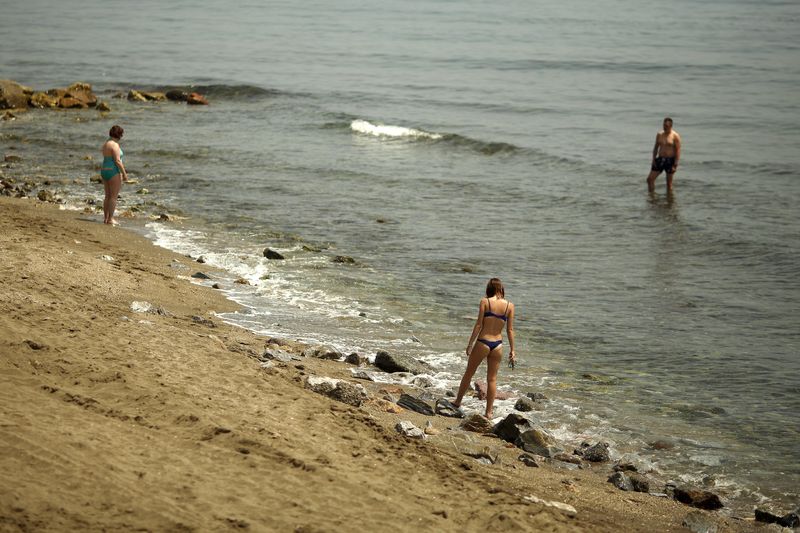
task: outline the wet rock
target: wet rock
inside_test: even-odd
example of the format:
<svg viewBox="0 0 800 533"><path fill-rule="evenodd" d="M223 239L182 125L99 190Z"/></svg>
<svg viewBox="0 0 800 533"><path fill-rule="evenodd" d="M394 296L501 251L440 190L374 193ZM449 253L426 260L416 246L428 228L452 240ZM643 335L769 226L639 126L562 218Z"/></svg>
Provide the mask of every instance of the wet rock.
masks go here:
<svg viewBox="0 0 800 533"><path fill-rule="evenodd" d="M221 287L218 283L214 283L212 286L213 289L221 289Z"/></svg>
<svg viewBox="0 0 800 533"><path fill-rule="evenodd" d="M608 478L608 482L612 483L616 487L621 490L626 491L633 491L633 484L629 477L625 473L621 472L616 472Z"/></svg>
<svg viewBox="0 0 800 533"><path fill-rule="evenodd" d="M434 416L434 411L428 403L420 399L405 393L402 393L397 403L397 404L406 409L408 409L427 416Z"/></svg>
<svg viewBox="0 0 800 533"><path fill-rule="evenodd" d="M535 392L530 392L526 394L526 397L530 398L531 400L538 401L547 400L547 398L543 393Z"/></svg>
<svg viewBox="0 0 800 533"><path fill-rule="evenodd" d="M674 498L681 503L695 507L708 510L713 510L721 508L724 506L719 496L709 491L688 487L675 487L674 492Z"/></svg>
<svg viewBox="0 0 800 533"><path fill-rule="evenodd" d="M458 407L453 404L448 400L444 399L440 399L436 401L434 408L435 413L441 416L456 418L463 418L464 414L462 410Z"/></svg>
<svg viewBox="0 0 800 533"><path fill-rule="evenodd" d="M0 109L27 108L29 98L25 91L23 86L11 80L0 80Z"/></svg>
<svg viewBox="0 0 800 533"><path fill-rule="evenodd" d="M363 370L355 370L352 374L354 378L359 379L370 381L376 381L375 376L373 373Z"/></svg>
<svg viewBox="0 0 800 533"><path fill-rule="evenodd" d="M199 279L211 279L211 277L204 273L199 271L191 275L192 278Z"/></svg>
<svg viewBox="0 0 800 533"><path fill-rule="evenodd" d="M423 375L413 377L410 383L413 386L421 388L429 388L434 386L433 380L429 376Z"/></svg>
<svg viewBox="0 0 800 533"><path fill-rule="evenodd" d="M205 258L201 256L196 259L197 264L198 263L199 263L203 264L206 263Z"/></svg>
<svg viewBox="0 0 800 533"><path fill-rule="evenodd" d="M313 391L325 395L340 402L358 407L361 406L368 397L366 390L359 384L354 384L343 380L339 380L327 377L321 377L309 376L306 380L305 387Z"/></svg>
<svg viewBox="0 0 800 533"><path fill-rule="evenodd" d="M158 221L165 222L169 222L173 221L173 217L170 215L166 213L161 213L158 218Z"/></svg>
<svg viewBox="0 0 800 533"><path fill-rule="evenodd" d="M527 452L546 457L551 457L561 451L555 447L555 439L541 427L534 427L521 432L513 442L518 447Z"/></svg>
<svg viewBox="0 0 800 533"><path fill-rule="evenodd" d="M330 260L335 263L348 264L354 264L356 263L355 259L349 256L339 255L337 255Z"/></svg>
<svg viewBox="0 0 800 533"><path fill-rule="evenodd" d="M22 161L22 159L19 155L10 154L4 156L4 162L9 163Z"/></svg>
<svg viewBox="0 0 800 533"><path fill-rule="evenodd" d="M110 106L105 102L101 101L97 103L96 109L101 112L110 112L111 110Z"/></svg>
<svg viewBox="0 0 800 533"><path fill-rule="evenodd" d="M637 472L638 468L632 463L626 462L619 462L613 466L613 470L616 472Z"/></svg>
<svg viewBox="0 0 800 533"><path fill-rule="evenodd" d="M32 107L41 109L54 108L58 106L58 98L54 96L48 94L44 92L35 92L31 97L29 104Z"/></svg>
<svg viewBox="0 0 800 533"><path fill-rule="evenodd" d="M514 406L514 409L521 412L529 412L535 409L535 401L527 397L523 397L518 399Z"/></svg>
<svg viewBox="0 0 800 533"><path fill-rule="evenodd" d="M698 511L693 511L686 516L682 522L682 526L688 529L693 533L718 533L718 527L709 516Z"/></svg>
<svg viewBox="0 0 800 533"><path fill-rule="evenodd" d="M139 102L146 102L147 98L140 92L136 90L130 90L127 95L127 99L130 101Z"/></svg>
<svg viewBox="0 0 800 533"><path fill-rule="evenodd" d="M37 199L43 202L47 202L52 203L56 202L56 198L52 192L48 190L42 189L37 194Z"/></svg>
<svg viewBox="0 0 800 533"><path fill-rule="evenodd" d="M401 421L396 424L395 428L397 432L409 438L424 439L426 434L421 429L416 427L412 422L408 421Z"/></svg>
<svg viewBox="0 0 800 533"><path fill-rule="evenodd" d="M769 510L756 508L754 512L756 521L764 523L774 523L786 528L797 528L800 524L800 509L794 512L788 513L782 516Z"/></svg>
<svg viewBox="0 0 800 533"><path fill-rule="evenodd" d="M502 439L511 443L515 443L522 433L534 428L533 422L528 418L522 415L516 413L512 413L508 415L492 428L492 432Z"/></svg>
<svg viewBox="0 0 800 533"><path fill-rule="evenodd" d="M246 279L242 278L239 278L234 281L234 284L247 285L251 285L250 281Z"/></svg>
<svg viewBox="0 0 800 533"><path fill-rule="evenodd" d="M7 111L2 115L2 120L7 121L11 121L16 120L17 116L10 112L11 111Z"/></svg>
<svg viewBox="0 0 800 533"><path fill-rule="evenodd" d="M478 396L479 400L485 400L488 388L486 381L477 380L474 384L475 390ZM512 394L504 391L496 390L495 399L498 400L505 400L514 396Z"/></svg>
<svg viewBox="0 0 800 533"><path fill-rule="evenodd" d="M186 99L186 103L190 105L209 105L208 100L204 96L198 93L194 92L187 95Z"/></svg>
<svg viewBox="0 0 800 533"><path fill-rule="evenodd" d="M675 446L675 442L665 439L659 439L649 443L650 448L657 450L672 450Z"/></svg>
<svg viewBox="0 0 800 533"><path fill-rule="evenodd" d="M188 93L186 91L179 89L170 89L165 94L166 98L171 101L186 101L188 97Z"/></svg>
<svg viewBox="0 0 800 533"><path fill-rule="evenodd" d="M306 349L301 353L305 357L310 357L328 360L337 360L341 359L343 354L334 348L323 345L316 345Z"/></svg>
<svg viewBox="0 0 800 533"><path fill-rule="evenodd" d="M632 472L627 474L632 484L634 492L649 493L650 489L650 483L648 479L644 476L637 473Z"/></svg>
<svg viewBox="0 0 800 533"><path fill-rule="evenodd" d="M374 364L382 370L389 373L402 372L409 372L415 375L427 373L432 373L433 369L430 365L422 361L420 361L408 356L396 354L390 354L385 351L379 351L376 355Z"/></svg>
<svg viewBox="0 0 800 533"><path fill-rule="evenodd" d="M281 254L280 253L269 248L265 248L263 251L263 256L268 259L271 260L285 260L285 257Z"/></svg>
<svg viewBox="0 0 800 533"><path fill-rule="evenodd" d="M345 362L352 365L361 366L367 363L368 359L366 357L354 352L350 354L345 358Z"/></svg>
<svg viewBox="0 0 800 533"><path fill-rule="evenodd" d="M491 421L482 415L475 413L471 413L462 421L459 427L466 431L481 433L481 434L491 432L493 425Z"/></svg>
<svg viewBox="0 0 800 533"><path fill-rule="evenodd" d="M605 462L610 460L609 450L609 444L605 442L599 442L593 445L589 445L589 443L583 442L580 447L574 451L575 455L581 456L584 460L592 462Z"/></svg>
<svg viewBox="0 0 800 533"><path fill-rule="evenodd" d="M521 454L518 458L522 463L529 467L534 467L538 468L540 465L535 456L530 454Z"/></svg>

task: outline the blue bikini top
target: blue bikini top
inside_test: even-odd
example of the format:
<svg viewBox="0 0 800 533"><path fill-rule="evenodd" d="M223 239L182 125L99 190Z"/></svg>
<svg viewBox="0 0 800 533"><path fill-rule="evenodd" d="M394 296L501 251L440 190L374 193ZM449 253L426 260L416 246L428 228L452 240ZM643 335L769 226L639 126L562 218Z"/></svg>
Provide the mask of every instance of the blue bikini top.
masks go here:
<svg viewBox="0 0 800 533"><path fill-rule="evenodd" d="M499 315L491 311L491 306L489 297L487 300L487 306L490 310L485 311L483 317L492 317L500 319L504 321L508 321L507 320L506 312L507 313L510 302L507 302L506 310L503 315Z"/></svg>

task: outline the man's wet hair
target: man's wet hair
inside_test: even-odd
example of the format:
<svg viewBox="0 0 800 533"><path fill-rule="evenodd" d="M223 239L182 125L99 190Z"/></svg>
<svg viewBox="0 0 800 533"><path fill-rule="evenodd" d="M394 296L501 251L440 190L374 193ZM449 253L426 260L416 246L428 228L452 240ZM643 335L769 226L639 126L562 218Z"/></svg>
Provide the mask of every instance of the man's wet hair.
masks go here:
<svg viewBox="0 0 800 533"><path fill-rule="evenodd" d="M663 121L664 122L665 122L669 121L670 125L673 125L673 119L670 117L665 117Z"/></svg>

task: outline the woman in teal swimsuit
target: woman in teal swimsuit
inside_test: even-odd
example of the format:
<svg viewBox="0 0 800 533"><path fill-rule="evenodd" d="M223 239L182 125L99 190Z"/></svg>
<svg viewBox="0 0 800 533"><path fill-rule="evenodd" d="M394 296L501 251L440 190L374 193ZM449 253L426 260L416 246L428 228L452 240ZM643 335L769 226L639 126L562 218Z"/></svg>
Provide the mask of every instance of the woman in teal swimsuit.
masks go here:
<svg viewBox="0 0 800 533"><path fill-rule="evenodd" d="M109 138L102 147L102 152L104 157L101 169L101 177L103 181L105 192L105 196L103 204L104 216L104 224L117 224L113 217L116 207L118 195L121 189L122 181L127 181L128 178L127 173L122 162L123 152L118 144L124 133L123 128L118 125L113 125L109 132Z"/></svg>
<svg viewBox="0 0 800 533"><path fill-rule="evenodd" d="M469 358L467 367L461 381L456 400L452 404L456 407L460 407L462 399L470 385L473 376L482 361L487 358L487 387L485 416L491 420L493 413L493 405L496 393L496 387L497 375L502 358L502 329L506 328L510 351L509 356L509 364L513 367L515 360L513 321L514 315L514 304L506 300L504 296L504 288L500 279L492 278L488 283L486 289L486 298L481 298L478 316L466 349L466 353Z"/></svg>

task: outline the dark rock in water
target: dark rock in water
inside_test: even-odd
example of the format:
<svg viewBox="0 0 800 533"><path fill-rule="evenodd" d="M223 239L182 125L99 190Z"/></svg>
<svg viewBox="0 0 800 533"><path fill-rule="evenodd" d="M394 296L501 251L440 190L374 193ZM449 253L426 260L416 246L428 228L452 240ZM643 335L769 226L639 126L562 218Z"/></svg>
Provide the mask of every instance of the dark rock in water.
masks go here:
<svg viewBox="0 0 800 533"><path fill-rule="evenodd" d="M273 260L285 260L284 256L278 252L270 249L271 248L265 248L263 251L263 256L268 259Z"/></svg>
<svg viewBox="0 0 800 533"><path fill-rule="evenodd" d="M693 533L718 533L718 525L707 515L698 511L693 511L686 516L682 522L682 526L688 529Z"/></svg>
<svg viewBox="0 0 800 533"><path fill-rule="evenodd" d="M411 438L424 439L425 435L424 431L416 427L412 422L408 421L401 421L396 424L395 428L397 432L407 437Z"/></svg>
<svg viewBox="0 0 800 533"><path fill-rule="evenodd" d="M403 372L409 372L415 375L432 372L433 368L428 364L405 355L391 354L384 351L380 351L376 353L375 362L375 366L388 373Z"/></svg>
<svg viewBox="0 0 800 533"><path fill-rule="evenodd" d="M186 101L188 97L188 92L178 89L171 89L166 92L165 95L168 100L175 101Z"/></svg>
<svg viewBox="0 0 800 533"><path fill-rule="evenodd" d="M198 93L192 93L188 94L186 100L187 104L192 105L209 105L208 100L202 95Z"/></svg>
<svg viewBox="0 0 800 533"><path fill-rule="evenodd" d="M101 112L110 112L111 110L110 106L105 102L101 101L97 103L96 109Z"/></svg>
<svg viewBox="0 0 800 533"><path fill-rule="evenodd" d="M633 485L629 477L625 473L621 472L616 472L608 478L608 482L612 483L616 487L621 490L626 491L633 491Z"/></svg>
<svg viewBox="0 0 800 533"><path fill-rule="evenodd" d="M396 403L402 407L419 413L428 416L434 416L434 411L428 403L422 400L405 393L404 392Z"/></svg>
<svg viewBox="0 0 800 533"><path fill-rule="evenodd" d="M355 384L342 380L337 380L332 378L309 376L306 380L305 387L313 391L328 396L333 399L356 407L361 406L368 397L365 389L359 384Z"/></svg>
<svg viewBox="0 0 800 533"><path fill-rule="evenodd" d="M206 262L203 256L201 256L196 259L196 262L203 264Z"/></svg>
<svg viewBox="0 0 800 533"><path fill-rule="evenodd" d="M191 277L197 279L211 279L211 277L206 274L202 272L197 272L193 274L192 273Z"/></svg>
<svg viewBox="0 0 800 533"><path fill-rule="evenodd" d="M513 443L518 447L521 448L527 452L546 457L551 457L561 451L555 447L555 439L541 427L534 427L520 433Z"/></svg>
<svg viewBox="0 0 800 533"><path fill-rule="evenodd" d="M670 450L675 447L675 443L671 441L663 439L659 439L648 444L652 449L659 450Z"/></svg>
<svg viewBox="0 0 800 533"><path fill-rule="evenodd" d="M705 490L688 487L675 487L674 492L674 498L678 501L685 504L702 509L713 510L721 508L724 506L718 495Z"/></svg>
<svg viewBox="0 0 800 533"><path fill-rule="evenodd" d="M527 397L535 401L537 401L546 400L547 398L543 393L535 392L531 392L526 394Z"/></svg>
<svg viewBox="0 0 800 533"><path fill-rule="evenodd" d="M774 523L786 528L795 528L800 526L800 509L794 512L791 512L781 516L768 510L755 508L755 519L757 522L770 523Z"/></svg>
<svg viewBox="0 0 800 533"><path fill-rule="evenodd" d="M358 366L365 365L368 359L366 357L354 352L348 355L345 360L346 363L351 364Z"/></svg>
<svg viewBox="0 0 800 533"><path fill-rule="evenodd" d="M514 409L521 412L527 412L531 411L535 409L535 401L527 397L523 397L518 399L514 406Z"/></svg>
<svg viewBox="0 0 800 533"><path fill-rule="evenodd" d="M218 283L214 283L212 286L213 289L221 289L220 285Z"/></svg>
<svg viewBox="0 0 800 533"><path fill-rule="evenodd" d="M243 278L239 278L234 281L234 284L247 285L251 285L251 284L248 279Z"/></svg>
<svg viewBox="0 0 800 533"><path fill-rule="evenodd" d="M12 154L8 155L4 155L4 162L18 162L22 161L22 158L17 155Z"/></svg>
<svg viewBox="0 0 800 533"><path fill-rule="evenodd" d="M458 418L463 418L464 414L462 410L458 407L453 404L447 399L440 399L436 401L434 410L436 414L447 417Z"/></svg>
<svg viewBox="0 0 800 533"><path fill-rule="evenodd" d="M331 261L335 263L348 264L354 264L356 263L355 259L349 256L339 255L332 258Z"/></svg>
<svg viewBox="0 0 800 533"><path fill-rule="evenodd" d="M532 421L524 416L516 413L511 413L499 422L493 427L492 432L502 439L509 442L514 443L523 432L533 429L534 425Z"/></svg>
<svg viewBox="0 0 800 533"><path fill-rule="evenodd" d="M10 112L11 111L7 111L2 115L2 120L7 121L11 121L16 120L17 116Z"/></svg>
<svg viewBox="0 0 800 533"><path fill-rule="evenodd" d="M522 463L529 467L541 467L535 456L527 454L521 454L518 458Z"/></svg>
<svg viewBox="0 0 800 533"><path fill-rule="evenodd" d="M474 383L474 387L479 399L485 401L488 388L487 383L481 380L476 380ZM510 398L514 395L508 392L496 390L495 400L505 400Z"/></svg>
<svg viewBox="0 0 800 533"><path fill-rule="evenodd" d="M467 431L479 433L487 433L491 431L493 426L492 422L484 416L477 413L472 413L463 420L459 427L464 430Z"/></svg>
<svg viewBox="0 0 800 533"><path fill-rule="evenodd" d="M579 449L576 449L574 453L582 457L587 461L594 462L605 462L611 459L608 452L609 444L604 442L600 442L593 445L590 445L584 441Z"/></svg>

